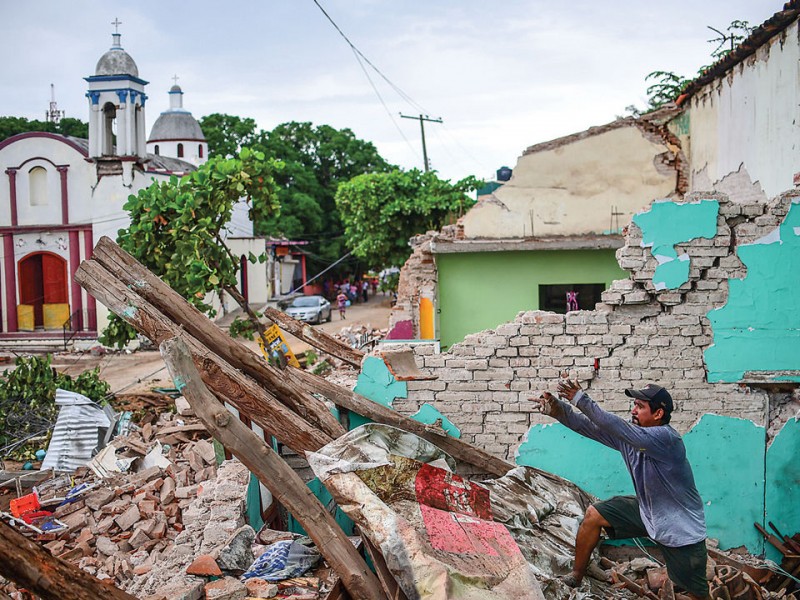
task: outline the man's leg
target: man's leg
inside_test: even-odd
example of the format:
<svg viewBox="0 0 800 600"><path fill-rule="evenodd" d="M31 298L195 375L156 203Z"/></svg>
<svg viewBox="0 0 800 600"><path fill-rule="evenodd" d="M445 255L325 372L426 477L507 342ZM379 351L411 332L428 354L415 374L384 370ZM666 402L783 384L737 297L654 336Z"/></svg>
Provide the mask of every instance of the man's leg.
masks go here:
<svg viewBox="0 0 800 600"><path fill-rule="evenodd" d="M599 542L602 529L612 525L591 505L587 510L584 519L579 527L575 544L575 557L572 575L576 583L580 583L582 580L589 562L592 552Z"/></svg>

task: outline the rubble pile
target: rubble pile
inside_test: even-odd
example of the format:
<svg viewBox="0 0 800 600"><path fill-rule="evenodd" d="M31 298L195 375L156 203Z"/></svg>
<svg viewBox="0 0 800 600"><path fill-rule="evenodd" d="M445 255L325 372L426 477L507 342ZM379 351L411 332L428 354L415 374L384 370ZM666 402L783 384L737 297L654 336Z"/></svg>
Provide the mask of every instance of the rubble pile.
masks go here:
<svg viewBox="0 0 800 600"><path fill-rule="evenodd" d="M146 422L139 428L115 439L99 453L91 463L69 475L59 475L38 485L33 492L41 509L48 509L64 528L53 528L36 536L54 556L67 560L100 579L113 579L120 588L136 575L144 574L185 528L184 515L202 484L216 477L215 451L202 425L196 419L164 412L153 422ZM20 531L31 534L35 531L17 522Z"/></svg>
<svg viewBox="0 0 800 600"><path fill-rule="evenodd" d="M342 341L352 348L369 350L374 347L377 343L385 338L388 333L388 329L380 329L374 328L368 324L366 325L359 325L347 326L340 329L338 333L334 333L333 337Z"/></svg>

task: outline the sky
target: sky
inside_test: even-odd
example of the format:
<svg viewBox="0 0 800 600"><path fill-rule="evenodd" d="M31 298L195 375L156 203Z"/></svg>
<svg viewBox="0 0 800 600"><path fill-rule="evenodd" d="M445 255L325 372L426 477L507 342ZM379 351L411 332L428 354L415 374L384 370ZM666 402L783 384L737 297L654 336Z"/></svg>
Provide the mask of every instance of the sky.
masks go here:
<svg viewBox="0 0 800 600"><path fill-rule="evenodd" d="M707 26L723 29L735 18L757 26L783 7L779 0L570 1L514 0L495 2L472 0L271 0L94 2L82 0L0 0L0 82L0 115L42 119L50 101L50 83L54 84L58 107L71 117L88 120L85 77L93 75L98 58L111 46L112 22L118 18L123 47L137 63L140 77L148 81L147 130L169 105L168 91L176 74L184 93L184 106L197 118L216 112L254 118L262 130L291 120L351 129L358 137L373 142L387 161L406 169L423 166L419 121L399 117L425 115L444 123L425 123L429 163L443 178L456 180L471 174L489 180L500 166L513 166L528 146L612 121L630 105L646 106L646 74L659 69L690 77L710 61L712 31ZM323 9L379 73L360 60L319 8Z"/></svg>

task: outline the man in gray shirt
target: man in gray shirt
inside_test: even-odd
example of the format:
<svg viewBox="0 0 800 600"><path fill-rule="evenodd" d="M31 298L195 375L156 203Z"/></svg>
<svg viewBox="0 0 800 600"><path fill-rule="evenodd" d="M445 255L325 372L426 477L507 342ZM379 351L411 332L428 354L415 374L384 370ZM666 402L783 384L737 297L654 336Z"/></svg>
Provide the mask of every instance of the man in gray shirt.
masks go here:
<svg viewBox="0 0 800 600"><path fill-rule="evenodd" d="M630 422L603 410L574 381L562 381L558 386L558 393L562 400L546 392L538 399L542 413L551 416L574 431L620 452L632 478L636 496L618 496L590 506L578 530L573 571L564 581L575 588L581 582L593 550L599 541L602 528L612 539L648 537L656 543L664 556L670 579L696 599L709 598L706 574L707 551L705 546L706 530L702 501L697 490L681 436L669 425L673 404L671 396L664 388L650 383L640 390L629 389L624 392L633 399Z"/></svg>

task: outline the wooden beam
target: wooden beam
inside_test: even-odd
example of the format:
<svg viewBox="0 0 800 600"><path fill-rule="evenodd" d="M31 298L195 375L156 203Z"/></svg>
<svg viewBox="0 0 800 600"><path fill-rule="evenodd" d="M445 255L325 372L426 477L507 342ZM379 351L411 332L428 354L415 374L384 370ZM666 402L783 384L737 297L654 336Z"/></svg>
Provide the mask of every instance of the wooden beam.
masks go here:
<svg viewBox="0 0 800 600"><path fill-rule="evenodd" d="M190 347L195 364L209 387L219 398L230 403L249 417L267 432L296 452L302 455L306 450L316 450L330 442L332 438L315 428L280 402L274 396L251 379L235 369L192 337L187 336L187 343ZM157 344L174 337L181 331L180 327L165 317L154 307L122 283L99 263L93 260L83 261L74 277L75 281L111 310L136 329Z"/></svg>
<svg viewBox="0 0 800 600"><path fill-rule="evenodd" d="M60 600L66 598L79 598L83 600L137 600L133 597L112 585L104 583L75 566L61 559L54 557L38 544L30 540L3 521L0 521L0 574L18 585L32 592L44 600Z"/></svg>
<svg viewBox="0 0 800 600"><path fill-rule="evenodd" d="M195 338L235 368L240 370L268 388L277 398L304 419L332 438L342 435L346 431L322 402L304 390L285 385L282 371L268 364L264 359L233 339L170 287L107 237L103 236L96 245L92 259L98 262L123 283L157 309L170 320L180 325Z"/></svg>
<svg viewBox="0 0 800 600"><path fill-rule="evenodd" d="M326 509L297 475L264 441L226 410L207 389L195 366L191 351L181 339L173 338L160 343L161 352L175 383L211 434L242 461L302 525L328 563L340 576L345 587L355 600L370 600L384 598L380 583Z"/></svg>
<svg viewBox="0 0 800 600"><path fill-rule="evenodd" d="M285 371L288 378L295 384L320 394L337 405L366 417L376 422L396 427L415 434L429 441L450 454L456 459L477 467L483 472L503 477L514 465L466 442L446 435L440 428L433 428L368 399L350 390L337 385L309 372L289 367Z"/></svg>
<svg viewBox="0 0 800 600"><path fill-rule="evenodd" d="M345 344L322 330L313 328L309 325L297 320L283 312L271 307L265 307L264 312L265 316L275 323L283 330L315 347L324 352L342 360L357 368L360 368L364 353Z"/></svg>

